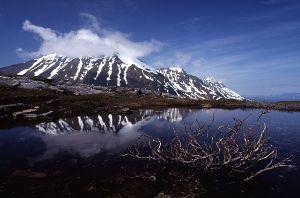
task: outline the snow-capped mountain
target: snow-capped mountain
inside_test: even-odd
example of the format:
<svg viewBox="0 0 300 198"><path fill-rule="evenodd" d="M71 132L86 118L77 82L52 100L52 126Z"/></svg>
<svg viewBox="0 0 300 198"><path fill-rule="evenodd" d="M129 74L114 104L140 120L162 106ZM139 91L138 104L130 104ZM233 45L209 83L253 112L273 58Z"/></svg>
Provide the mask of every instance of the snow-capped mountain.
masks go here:
<svg viewBox="0 0 300 198"><path fill-rule="evenodd" d="M134 61L125 57L113 56L98 58L85 57L75 58L61 56L54 54L50 54L27 62L10 66L0 69L1 72L12 74L22 75L30 77L36 76L44 78L53 79L57 81L88 84L98 86L114 86L135 88L139 88L168 93L182 97L187 97L195 99L212 99L216 100L221 99L233 99L242 100L243 97L224 86L222 83L212 81L211 79L199 79L198 77L187 74L184 70L178 67L173 67L156 70L153 69L141 61L137 60Z"/></svg>
<svg viewBox="0 0 300 198"><path fill-rule="evenodd" d="M168 68L159 69L158 72L164 75L167 80L166 84L173 88L177 96L178 95L196 99L211 99L215 100L224 99L230 99L243 100L243 97L228 88L224 86L222 82L216 82L214 79L210 78L199 79L198 77L188 74L180 67L172 67Z"/></svg>

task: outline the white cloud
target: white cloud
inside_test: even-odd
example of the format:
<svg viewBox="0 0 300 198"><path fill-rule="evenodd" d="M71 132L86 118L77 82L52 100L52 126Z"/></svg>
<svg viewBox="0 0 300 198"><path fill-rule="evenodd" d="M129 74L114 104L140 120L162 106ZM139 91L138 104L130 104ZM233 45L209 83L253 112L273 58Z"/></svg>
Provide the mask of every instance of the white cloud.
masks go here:
<svg viewBox="0 0 300 198"><path fill-rule="evenodd" d="M48 28L41 27L31 24L31 22L27 20L23 22L23 27L22 25L23 30L30 32L32 32L38 34L42 39L46 41L47 40L53 40L57 38L56 32Z"/></svg>
<svg viewBox="0 0 300 198"><path fill-rule="evenodd" d="M178 51L178 52L170 54L171 55L165 55L156 57L156 59L152 61L153 63L153 65L160 67L178 66L182 67L186 66L191 62L192 58L189 54Z"/></svg>
<svg viewBox="0 0 300 198"><path fill-rule="evenodd" d="M90 28L95 31L99 33L101 30L100 25L97 18L95 16L85 12L81 12L83 13L80 13L80 15L82 18L87 20L88 26Z"/></svg>
<svg viewBox="0 0 300 198"><path fill-rule="evenodd" d="M191 64L192 66L197 68L202 67L208 62L203 58L198 58L200 59L196 59L191 62Z"/></svg>
<svg viewBox="0 0 300 198"><path fill-rule="evenodd" d="M184 66L188 63L190 62L191 58L192 57L188 54L181 52L177 52L175 55L174 63L172 64Z"/></svg>
<svg viewBox="0 0 300 198"><path fill-rule="evenodd" d="M49 28L46 28L32 24L29 20L24 21L23 26L23 30L37 34L41 39L41 44L38 50L29 52L25 51L21 48L17 48L17 53L31 57L36 57L48 54L55 53L61 55L72 57L77 57L88 56L95 57L110 56L116 54L134 59L144 57L154 52L158 52L162 46L161 42L155 40L136 42L130 40L129 35L116 31L110 31L100 27L96 17L87 13L81 13L81 16L91 21L89 27L87 27L65 33L61 33Z"/></svg>

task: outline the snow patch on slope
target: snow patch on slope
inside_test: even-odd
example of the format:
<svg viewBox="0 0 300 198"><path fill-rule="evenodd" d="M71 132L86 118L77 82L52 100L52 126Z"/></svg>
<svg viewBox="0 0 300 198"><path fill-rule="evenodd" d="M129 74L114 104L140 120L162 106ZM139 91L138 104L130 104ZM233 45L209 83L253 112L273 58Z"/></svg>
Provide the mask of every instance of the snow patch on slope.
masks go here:
<svg viewBox="0 0 300 198"><path fill-rule="evenodd" d="M75 81L77 79L81 70L83 65L82 59L80 56L79 61L79 63L77 67L77 71L74 77L73 78Z"/></svg>
<svg viewBox="0 0 300 198"><path fill-rule="evenodd" d="M16 74L19 75L25 75L27 72L32 70L33 69L39 64L49 57L53 56L55 54L51 54L51 55L40 57L42 58L34 59L36 61L31 65L33 66L31 66L27 69L25 69L21 71L18 73Z"/></svg>

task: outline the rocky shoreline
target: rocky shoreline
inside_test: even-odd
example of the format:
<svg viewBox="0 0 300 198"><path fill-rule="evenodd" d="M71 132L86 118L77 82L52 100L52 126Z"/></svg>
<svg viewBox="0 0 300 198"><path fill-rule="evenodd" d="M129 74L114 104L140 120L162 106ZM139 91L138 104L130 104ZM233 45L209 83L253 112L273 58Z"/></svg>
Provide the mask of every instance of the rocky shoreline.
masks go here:
<svg viewBox="0 0 300 198"><path fill-rule="evenodd" d="M269 110L300 111L300 101L291 102L261 103L246 100L242 101L230 100L221 100L215 101L201 100L197 100L179 97L164 93L138 89L128 88L94 86L83 84L65 84L55 83L42 79L31 79L26 77L14 76L0 76L0 89L1 93L0 100L0 120L14 121L14 124L23 123L37 123L50 120L55 120L61 117L67 117L81 115L91 115L103 112L119 114L129 114L136 110L144 108L177 107L202 108L257 108Z"/></svg>

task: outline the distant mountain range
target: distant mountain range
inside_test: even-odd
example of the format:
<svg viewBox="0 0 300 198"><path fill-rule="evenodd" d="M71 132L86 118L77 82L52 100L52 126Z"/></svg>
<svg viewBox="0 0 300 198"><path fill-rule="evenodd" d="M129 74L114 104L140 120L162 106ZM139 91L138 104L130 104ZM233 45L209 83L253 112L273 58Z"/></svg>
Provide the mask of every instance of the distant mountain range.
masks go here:
<svg viewBox="0 0 300 198"><path fill-rule="evenodd" d="M17 64L2 68L0 68L0 71L7 74L22 75L30 77L40 77L49 79L53 79L60 82L71 83L80 83L98 86L114 86L136 88L146 89L161 92L167 93L181 97L186 97L194 99L206 99L211 100L228 99L243 100L244 98L230 89L224 86L222 82L217 82L210 78L199 79L198 77L189 74L179 67L172 67L155 70L139 60L134 61L126 57L112 56L99 58L85 57L71 58L54 54L50 54L24 63Z"/></svg>
<svg viewBox="0 0 300 198"><path fill-rule="evenodd" d="M263 96L247 96L248 99L250 99L258 101L277 102L275 101L300 101L300 93L284 93L282 94L275 95Z"/></svg>

